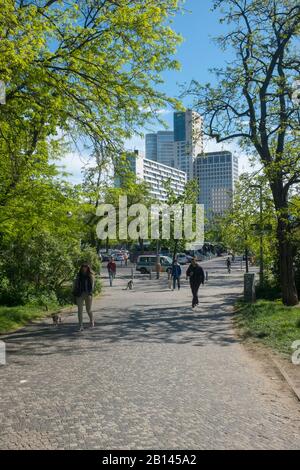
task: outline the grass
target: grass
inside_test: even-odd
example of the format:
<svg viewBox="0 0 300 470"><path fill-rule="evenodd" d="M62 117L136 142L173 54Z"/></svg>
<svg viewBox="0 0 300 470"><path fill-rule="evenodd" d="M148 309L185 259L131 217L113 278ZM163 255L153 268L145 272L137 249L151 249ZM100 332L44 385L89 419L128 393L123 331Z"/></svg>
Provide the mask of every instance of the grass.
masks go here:
<svg viewBox="0 0 300 470"><path fill-rule="evenodd" d="M240 328L244 338L250 338L258 340L270 347L285 355L290 355L292 351L291 346L293 342L300 339L300 307L287 307L283 305L281 301L274 301L260 300L253 304L248 304L240 302L237 306L236 311L236 325Z"/></svg>
<svg viewBox="0 0 300 470"><path fill-rule="evenodd" d="M2 334L15 330L20 327L25 325L30 321L44 317L45 315L49 313L44 310L46 309L38 306L26 305L24 306L16 306L14 307L0 306L0 334Z"/></svg>
<svg viewBox="0 0 300 470"><path fill-rule="evenodd" d="M38 301L26 305L10 307L0 305L0 335L5 333L12 332L21 327L26 325L31 321L40 319L50 315L54 312L64 309L72 305L72 296L70 292L70 286L65 286L60 293L59 301L52 299L47 299L47 304L48 310L46 310L45 305L39 305ZM96 279L95 295L99 295L101 292L101 283L99 279Z"/></svg>

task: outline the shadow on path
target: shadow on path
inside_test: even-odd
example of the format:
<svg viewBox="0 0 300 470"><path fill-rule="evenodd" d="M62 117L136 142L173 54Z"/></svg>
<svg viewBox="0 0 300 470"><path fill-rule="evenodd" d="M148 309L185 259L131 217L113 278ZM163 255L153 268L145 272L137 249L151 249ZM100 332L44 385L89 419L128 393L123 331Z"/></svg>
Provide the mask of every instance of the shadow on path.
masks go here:
<svg viewBox="0 0 300 470"><path fill-rule="evenodd" d="M95 330L87 329L82 333L78 333L78 323L68 322L64 323L57 328L45 323L34 325L10 335L6 338L8 352L12 355L18 356L35 355L64 354L72 355L81 354L85 351L97 351L107 343L127 342L144 343L142 342L161 343L188 344L195 346L203 346L211 342L224 346L237 342L230 329L230 319L231 315L226 309L237 298L230 295L225 297L220 295L214 298L224 298L213 305L204 301L200 304L201 311L184 305L168 307L150 307L142 305L126 308L121 312L117 308L109 307L103 308L97 317Z"/></svg>

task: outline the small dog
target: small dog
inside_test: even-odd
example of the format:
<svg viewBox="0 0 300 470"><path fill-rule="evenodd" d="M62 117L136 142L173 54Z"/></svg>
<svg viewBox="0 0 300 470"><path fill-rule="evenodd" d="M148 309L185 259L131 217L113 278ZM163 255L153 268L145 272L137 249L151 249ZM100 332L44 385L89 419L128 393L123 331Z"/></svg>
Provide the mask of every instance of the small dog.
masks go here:
<svg viewBox="0 0 300 470"><path fill-rule="evenodd" d="M52 316L53 323L56 327L57 326L61 323L62 323L62 319L60 314L58 313L53 313Z"/></svg>
<svg viewBox="0 0 300 470"><path fill-rule="evenodd" d="M122 290L132 290L133 288L133 282L131 279L129 282L128 280L127 287L124 289Z"/></svg>

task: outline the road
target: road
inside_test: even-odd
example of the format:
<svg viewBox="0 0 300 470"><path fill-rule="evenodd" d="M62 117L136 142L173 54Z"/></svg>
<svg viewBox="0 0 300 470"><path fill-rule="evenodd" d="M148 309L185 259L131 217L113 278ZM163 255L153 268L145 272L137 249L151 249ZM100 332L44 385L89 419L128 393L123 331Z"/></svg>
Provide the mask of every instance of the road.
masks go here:
<svg viewBox="0 0 300 470"><path fill-rule="evenodd" d="M65 315L63 324L57 329L47 320L30 326L6 337L8 364L0 368L0 449L280 449L300 449L300 407L278 375L252 356L239 341L232 329L232 305L242 290L242 272L236 264L231 275L226 274L223 259L217 259L204 264L209 273L209 281L201 291L200 307L192 311L188 282L184 281L180 292L168 290L166 278L160 280L141 278L135 281L133 292L123 290L126 285L126 269L111 289L106 278L103 297L95 301L96 329L78 333L75 313Z"/></svg>

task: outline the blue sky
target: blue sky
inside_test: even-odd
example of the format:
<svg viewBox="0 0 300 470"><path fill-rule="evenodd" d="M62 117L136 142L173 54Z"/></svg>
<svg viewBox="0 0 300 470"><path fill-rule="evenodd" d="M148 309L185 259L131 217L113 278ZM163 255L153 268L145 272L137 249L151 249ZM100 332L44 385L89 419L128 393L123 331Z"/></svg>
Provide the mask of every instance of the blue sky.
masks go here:
<svg viewBox="0 0 300 470"><path fill-rule="evenodd" d="M225 27L219 23L220 13L211 9L214 0L186 0L184 10L184 14L178 14L174 21L173 28L184 37L183 43L179 47L176 57L181 64L181 71L177 71L164 73L165 84L164 91L176 97L180 91L180 84L189 83L193 78L203 83L209 82L214 80L214 75L208 72L210 68L223 65L225 58L224 54L213 41L213 38L223 32ZM191 104L187 98L186 105Z"/></svg>
<svg viewBox="0 0 300 470"><path fill-rule="evenodd" d="M182 35L184 39L182 44L179 46L176 58L181 64L181 71L168 71L163 74L164 84L161 86L163 91L172 97L177 97L180 93L180 85L189 84L192 79L196 79L200 82L205 83L214 81L214 75L208 72L210 68L216 67L224 65L225 61L230 59L229 52L225 55L214 42L213 38L221 34L225 31L226 26L219 23L220 13L216 11L211 11L213 0L186 0L184 7L184 14L179 14L174 18L173 29ZM240 153L240 171L248 170L249 166L247 157L242 155L236 144L217 145L213 142L208 142L205 146L206 151L221 149L231 150ZM75 179L79 181L82 161L75 153L68 156L65 162L68 171L72 172ZM137 137L127 142L127 147L132 149L135 148L144 151L144 139ZM164 110L162 116L172 130L173 124L173 118L171 110ZM146 132L150 130L156 131L162 126L158 125L147 128ZM191 99L186 98L184 103L187 107L191 105Z"/></svg>
<svg viewBox="0 0 300 470"><path fill-rule="evenodd" d="M173 29L184 37L183 42L179 47L175 57L181 64L181 71L168 71L163 74L164 83L161 88L167 94L172 97L178 97L183 85L188 85L193 78L200 82L205 83L214 81L214 75L208 70L216 66L223 66L225 57L229 58L229 52L226 57L214 42L213 38L223 32L225 27L219 23L220 14L216 11L212 11L213 0L186 0L183 14L179 13L175 18L173 24ZM172 128L172 114L165 113L165 119ZM192 99L186 98L183 103L188 107L192 105Z"/></svg>

